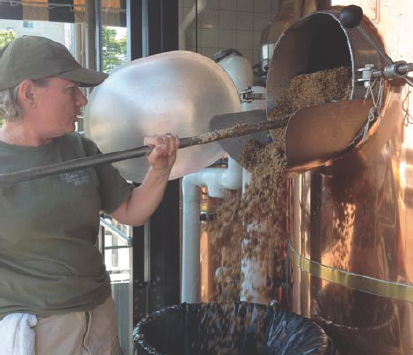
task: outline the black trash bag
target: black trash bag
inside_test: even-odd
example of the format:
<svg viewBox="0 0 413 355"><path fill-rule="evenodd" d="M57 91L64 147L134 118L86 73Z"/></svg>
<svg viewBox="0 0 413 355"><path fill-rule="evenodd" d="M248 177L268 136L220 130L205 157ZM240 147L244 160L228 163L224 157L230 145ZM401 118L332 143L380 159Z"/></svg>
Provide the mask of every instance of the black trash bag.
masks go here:
<svg viewBox="0 0 413 355"><path fill-rule="evenodd" d="M321 327L308 319L293 313L286 313L274 307L268 307L257 304L241 302L230 304L213 303L185 304L164 308L141 320L134 330L133 337L138 355L148 354L189 355L299 355L320 355L329 354L331 342Z"/></svg>
<svg viewBox="0 0 413 355"><path fill-rule="evenodd" d="M311 307L311 318L323 328L341 354L362 355L380 355L401 354L401 337L398 311L393 300L344 287L339 285L330 284L319 292L318 296L313 301Z"/></svg>

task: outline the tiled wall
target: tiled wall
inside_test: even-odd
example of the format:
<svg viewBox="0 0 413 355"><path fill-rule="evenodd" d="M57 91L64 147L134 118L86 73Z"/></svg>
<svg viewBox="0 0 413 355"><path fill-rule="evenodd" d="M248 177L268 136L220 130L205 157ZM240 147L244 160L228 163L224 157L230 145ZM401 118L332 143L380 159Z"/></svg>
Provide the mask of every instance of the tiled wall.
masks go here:
<svg viewBox="0 0 413 355"><path fill-rule="evenodd" d="M262 30L267 26L269 22L279 10L279 6L280 0L207 0L206 8L198 15L197 26L194 19L185 32L185 48L180 49L196 51L196 39L197 37L198 52L209 57L211 57L220 50L230 48L235 48L241 52L253 65L259 63L260 41ZM180 0L180 22L182 21L194 5L195 0ZM198 5L202 0L198 0Z"/></svg>

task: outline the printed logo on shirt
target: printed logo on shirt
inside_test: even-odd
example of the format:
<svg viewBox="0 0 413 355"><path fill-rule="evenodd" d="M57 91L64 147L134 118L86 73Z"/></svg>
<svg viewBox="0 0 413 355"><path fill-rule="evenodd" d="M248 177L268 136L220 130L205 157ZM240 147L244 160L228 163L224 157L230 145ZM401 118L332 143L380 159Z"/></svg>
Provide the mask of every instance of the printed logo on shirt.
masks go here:
<svg viewBox="0 0 413 355"><path fill-rule="evenodd" d="M89 183L90 179L89 174L84 170L77 170L79 171L74 171L63 174L65 179L67 183L72 183L76 185L80 185L84 184Z"/></svg>

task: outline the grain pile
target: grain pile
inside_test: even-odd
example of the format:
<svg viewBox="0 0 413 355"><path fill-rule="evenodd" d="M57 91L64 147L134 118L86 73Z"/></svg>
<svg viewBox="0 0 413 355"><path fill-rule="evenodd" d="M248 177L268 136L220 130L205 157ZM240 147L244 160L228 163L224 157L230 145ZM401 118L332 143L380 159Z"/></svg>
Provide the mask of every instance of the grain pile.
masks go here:
<svg viewBox="0 0 413 355"><path fill-rule="evenodd" d="M344 100L349 97L351 88L351 68L341 67L330 70L325 70L309 74L304 74L293 78L284 90L282 95L273 113L269 113L269 119L275 119L284 115L290 114L298 109L311 106L319 105L325 103Z"/></svg>
<svg viewBox="0 0 413 355"><path fill-rule="evenodd" d="M272 132L274 143L262 147L256 142L249 142L242 153L241 163L251 174L251 181L243 195L233 194L222 204L217 213L217 219L209 226L215 250L223 251L216 254L217 264L222 266L216 278L217 292L214 300L220 302L239 301L241 294L241 284L244 278L251 277L247 282L252 284L257 275L244 276L241 270L241 262L247 260L260 265L261 278L267 281L254 289L252 293L259 294L264 301L275 298L273 280L284 280L284 269L287 233L286 228L288 189L286 174L285 129L280 129ZM292 113L298 109L329 102L345 100L349 97L351 85L351 69L342 67L335 69L300 75L293 78L285 89L274 110L268 113L269 120L276 120ZM245 300L253 300L252 295L244 292L241 297Z"/></svg>
<svg viewBox="0 0 413 355"><path fill-rule="evenodd" d="M235 303L222 305L216 304L202 304L198 314L202 318L199 343L192 343L192 349L195 354L199 349L201 354L227 355L237 355L240 353L251 354L262 353L262 349L266 346L264 337L265 333L266 319L268 316L265 307L242 303L238 304Z"/></svg>

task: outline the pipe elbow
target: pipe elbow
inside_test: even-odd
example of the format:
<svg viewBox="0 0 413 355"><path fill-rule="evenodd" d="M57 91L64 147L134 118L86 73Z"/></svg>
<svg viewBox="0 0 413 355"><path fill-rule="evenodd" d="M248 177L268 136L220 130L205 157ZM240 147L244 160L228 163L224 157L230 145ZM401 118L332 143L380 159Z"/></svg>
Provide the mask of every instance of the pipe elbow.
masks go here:
<svg viewBox="0 0 413 355"><path fill-rule="evenodd" d="M224 170L224 171L221 176L221 184L224 188L234 190L240 189L242 186L242 167L233 159L229 157L228 158L228 168Z"/></svg>
<svg viewBox="0 0 413 355"><path fill-rule="evenodd" d="M183 199L187 201L190 201L198 198L198 194L199 176L200 172L195 172L197 173L190 174L183 177L182 182L182 189Z"/></svg>
<svg viewBox="0 0 413 355"><path fill-rule="evenodd" d="M215 198L223 198L225 195L225 189L221 183L221 177L224 171L223 169L217 168L208 168L200 171L200 182L201 186L206 186L208 190L208 196Z"/></svg>

